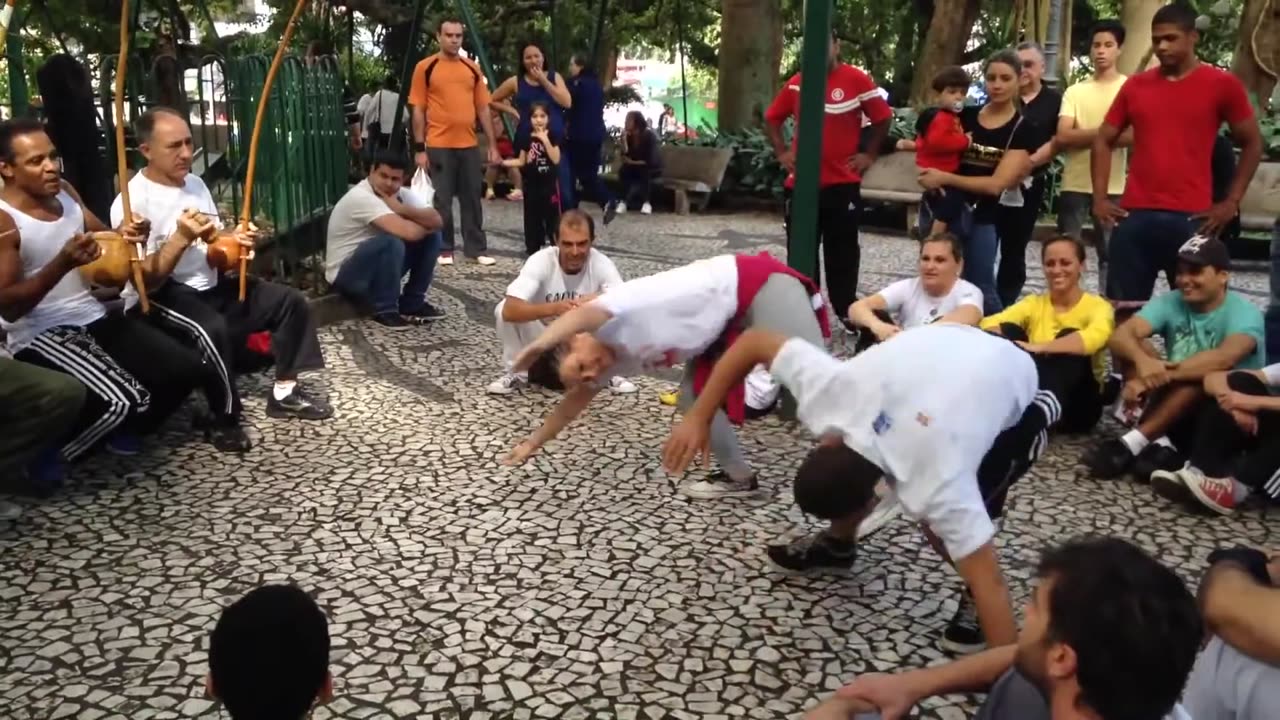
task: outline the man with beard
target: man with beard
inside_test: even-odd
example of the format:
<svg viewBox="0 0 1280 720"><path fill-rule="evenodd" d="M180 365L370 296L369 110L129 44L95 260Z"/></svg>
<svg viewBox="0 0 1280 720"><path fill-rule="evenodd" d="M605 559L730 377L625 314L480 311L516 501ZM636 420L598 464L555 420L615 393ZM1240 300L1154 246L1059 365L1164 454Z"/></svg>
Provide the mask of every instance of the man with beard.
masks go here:
<svg viewBox="0 0 1280 720"><path fill-rule="evenodd" d="M1025 609L1025 622L1016 644L997 648L948 664L893 674L870 674L859 677L809 714L805 720L831 720L847 718L891 720L903 719L919 700L931 696L961 692L989 692L974 718L983 720L1190 720L1178 701L1196 658L1204 628L1195 600L1177 575L1139 548L1119 538L1077 539L1043 554L1037 569L1037 585Z"/></svg>

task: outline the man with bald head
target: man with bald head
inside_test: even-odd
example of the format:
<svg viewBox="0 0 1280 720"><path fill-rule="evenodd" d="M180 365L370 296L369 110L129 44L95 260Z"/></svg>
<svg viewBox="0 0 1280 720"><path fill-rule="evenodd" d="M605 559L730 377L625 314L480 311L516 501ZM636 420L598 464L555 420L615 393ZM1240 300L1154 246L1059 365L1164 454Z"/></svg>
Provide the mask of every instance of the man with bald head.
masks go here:
<svg viewBox="0 0 1280 720"><path fill-rule="evenodd" d="M241 426L242 405L235 384L234 359L250 334L269 331L276 369L274 386L266 399L266 415L316 420L330 417L333 411L325 402L306 393L297 382L299 372L323 368L324 362L311 315L304 296L294 288L249 277L245 301L238 302L238 281L209 266L203 234L213 227L222 227L217 206L204 182L191 172L193 141L188 123L180 112L159 106L143 114L136 123L136 135L147 165L129 181L132 212L151 221L144 267L152 306L148 319L198 346L210 371L205 390L211 413L205 431L215 446L224 451L245 452L251 443ZM112 218L123 217L122 201L118 196L111 210ZM137 299L131 287L123 294L131 313ZM253 236L243 233L239 236L245 252L252 250Z"/></svg>

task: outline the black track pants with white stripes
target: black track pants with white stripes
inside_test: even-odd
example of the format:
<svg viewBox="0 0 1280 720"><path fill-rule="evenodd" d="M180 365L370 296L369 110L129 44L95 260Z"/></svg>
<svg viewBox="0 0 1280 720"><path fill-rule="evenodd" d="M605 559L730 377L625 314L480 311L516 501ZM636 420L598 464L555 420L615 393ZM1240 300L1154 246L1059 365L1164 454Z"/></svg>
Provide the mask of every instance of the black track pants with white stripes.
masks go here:
<svg viewBox="0 0 1280 720"><path fill-rule="evenodd" d="M1053 392L1041 388L1018 422L998 435L983 460L978 471L978 481L990 518L995 519L1001 518L1009 488L1030 469L1046 448L1048 441L1048 429L1059 421L1062 415L1061 405Z"/></svg>
<svg viewBox="0 0 1280 720"><path fill-rule="evenodd" d="M15 355L16 359L71 375L84 384L89 393L62 452L68 460L73 460L118 430L140 435L152 431L173 413L200 382L205 371L197 354L149 325L121 315L108 315L85 327L61 326L45 331Z"/></svg>
<svg viewBox="0 0 1280 720"><path fill-rule="evenodd" d="M1280 412L1257 412L1258 431L1255 436L1244 432L1229 413L1221 409L1215 399L1206 397L1197 417L1190 459L1191 464L1208 476L1216 478L1234 477L1246 485L1265 494L1273 501L1280 501ZM1271 394L1266 384L1253 373L1237 371L1226 376L1231 390L1244 394L1267 397Z"/></svg>

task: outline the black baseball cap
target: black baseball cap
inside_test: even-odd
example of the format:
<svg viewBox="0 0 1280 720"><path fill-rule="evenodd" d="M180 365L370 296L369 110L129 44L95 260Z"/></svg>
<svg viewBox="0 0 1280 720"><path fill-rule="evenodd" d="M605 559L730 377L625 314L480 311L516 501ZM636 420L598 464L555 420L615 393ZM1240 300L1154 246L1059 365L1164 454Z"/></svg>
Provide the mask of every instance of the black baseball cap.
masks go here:
<svg viewBox="0 0 1280 720"><path fill-rule="evenodd" d="M1202 267L1211 266L1221 270L1230 270L1230 254L1225 244L1217 238L1196 235L1191 238L1179 248L1177 256L1179 261Z"/></svg>

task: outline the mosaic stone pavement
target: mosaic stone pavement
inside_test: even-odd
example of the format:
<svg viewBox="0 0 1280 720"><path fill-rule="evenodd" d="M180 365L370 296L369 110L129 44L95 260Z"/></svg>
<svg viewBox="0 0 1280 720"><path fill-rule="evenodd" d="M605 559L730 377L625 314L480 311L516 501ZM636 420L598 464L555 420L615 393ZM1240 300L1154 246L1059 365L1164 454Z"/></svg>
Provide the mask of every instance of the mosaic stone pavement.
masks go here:
<svg viewBox="0 0 1280 720"><path fill-rule="evenodd" d="M504 468L496 461L554 402L541 391L496 398L482 392L500 369L491 311L519 264L518 207L489 203L490 240L498 265L441 268L432 296L449 318L428 328L395 334L360 320L322 330L330 370L322 381L339 412L328 424L271 421L263 416L266 376L242 378L257 448L242 459L218 454L178 426L131 461L100 455L76 470L72 490L32 508L18 524L0 530L0 718L128 718L219 717L203 690L209 632L221 607L261 583L295 581L314 593L330 618L337 698L315 718L792 718L855 674L940 661L933 642L954 610L959 582L906 521L899 521L865 543L853 574L788 579L765 569L762 545L818 526L793 508L787 482L809 439L771 418L749 426L744 443L762 473L763 493L757 498L701 503L683 498L660 469L657 449L674 415L655 399L666 380L640 377L638 395L601 397L589 418L522 468ZM1038 549L1082 532L1112 533L1133 539L1195 581L1209 549L1225 542L1269 540L1257 514L1227 519L1192 516L1158 502L1146 486L1088 480L1075 463L1082 441L1058 438L1045 458L1014 490L1000 550L1018 597L1024 597ZM780 221L765 215L691 217L627 215L611 226L599 245L631 277L722 251L782 250ZM874 289L913 271L913 244L901 238L864 235L863 288ZM921 717L960 720L973 708L973 697L929 700ZM1236 284L1261 303L1266 279L1257 271L1242 273ZM1040 288L1035 247L1028 252L1032 288Z"/></svg>

